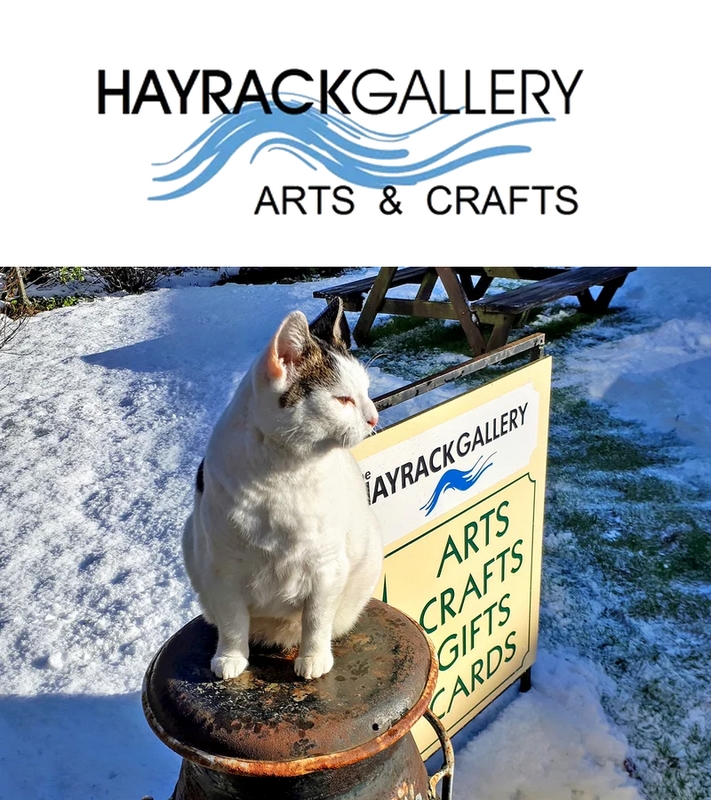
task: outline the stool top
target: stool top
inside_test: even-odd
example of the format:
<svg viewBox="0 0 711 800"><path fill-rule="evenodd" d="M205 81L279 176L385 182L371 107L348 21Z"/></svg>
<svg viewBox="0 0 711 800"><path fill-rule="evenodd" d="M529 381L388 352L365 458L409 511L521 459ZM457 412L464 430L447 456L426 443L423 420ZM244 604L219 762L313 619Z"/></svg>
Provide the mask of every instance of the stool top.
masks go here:
<svg viewBox="0 0 711 800"><path fill-rule="evenodd" d="M201 617L195 618L164 644L151 662L143 683L143 707L150 726L167 745L190 760L216 770L249 775L293 775L351 764L385 749L406 734L424 712L433 694L437 676L437 663L432 645L420 627L402 612L380 601L371 600L351 633L333 643L334 667L327 675L308 682L296 676L292 668L297 649L287 653L251 648L249 666L239 677L225 681L216 677L209 668L217 643L217 630Z"/></svg>

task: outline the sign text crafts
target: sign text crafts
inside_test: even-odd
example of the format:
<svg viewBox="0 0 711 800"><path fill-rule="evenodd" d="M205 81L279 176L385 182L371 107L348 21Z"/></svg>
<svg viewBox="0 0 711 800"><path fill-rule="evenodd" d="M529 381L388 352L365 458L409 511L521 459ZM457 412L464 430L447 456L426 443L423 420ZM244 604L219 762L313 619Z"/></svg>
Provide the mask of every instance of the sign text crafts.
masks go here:
<svg viewBox="0 0 711 800"><path fill-rule="evenodd" d="M416 618L434 642L440 671L446 682L441 680L430 707L439 718L467 716L473 701L477 705L485 699L494 678L503 668L520 667L528 654L531 642L531 595L533 531L536 485L526 475L386 556L384 586L389 601L396 605L398 596L408 596L406 585L412 581L405 560L407 547L417 546L418 580L432 589Z"/></svg>

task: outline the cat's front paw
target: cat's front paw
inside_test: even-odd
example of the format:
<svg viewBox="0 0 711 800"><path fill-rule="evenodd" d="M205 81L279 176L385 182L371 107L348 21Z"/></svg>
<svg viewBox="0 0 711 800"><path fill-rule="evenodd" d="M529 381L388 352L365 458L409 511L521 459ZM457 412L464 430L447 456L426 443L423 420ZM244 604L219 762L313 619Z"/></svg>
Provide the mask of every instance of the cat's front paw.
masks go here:
<svg viewBox="0 0 711 800"><path fill-rule="evenodd" d="M332 669L334 662L332 654L328 652L320 655L297 657L295 661L294 668L295 674L308 680L320 677L328 672Z"/></svg>
<svg viewBox="0 0 711 800"><path fill-rule="evenodd" d="M235 656L214 656L211 662L211 668L214 674L218 677L226 680L239 676L248 665L248 660L242 656L237 655Z"/></svg>

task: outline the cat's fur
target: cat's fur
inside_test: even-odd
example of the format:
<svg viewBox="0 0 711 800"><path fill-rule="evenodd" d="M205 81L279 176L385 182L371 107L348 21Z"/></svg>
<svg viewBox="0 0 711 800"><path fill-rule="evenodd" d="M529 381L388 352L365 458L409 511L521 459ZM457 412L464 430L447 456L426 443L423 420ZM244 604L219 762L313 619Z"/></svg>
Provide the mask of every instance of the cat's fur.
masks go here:
<svg viewBox="0 0 711 800"><path fill-rule="evenodd" d="M186 523L183 538L184 563L207 620L218 626L219 640L211 668L218 677L229 678L239 675L248 664L249 638L286 647L300 645L294 672L308 680L326 674L333 666L331 640L351 630L372 592L382 569L382 540L376 519L370 510L360 469L348 449L370 434L377 421L377 410L367 395L368 381L364 367L348 352L347 331L340 301L313 331L301 311L287 315L263 354L255 361L214 429L197 476L193 511Z"/></svg>

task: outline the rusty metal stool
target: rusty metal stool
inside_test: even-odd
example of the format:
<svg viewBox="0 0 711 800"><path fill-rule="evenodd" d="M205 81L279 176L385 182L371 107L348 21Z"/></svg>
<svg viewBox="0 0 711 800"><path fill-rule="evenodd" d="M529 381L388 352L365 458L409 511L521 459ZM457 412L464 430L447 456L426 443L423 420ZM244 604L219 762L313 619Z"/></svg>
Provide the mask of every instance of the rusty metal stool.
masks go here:
<svg viewBox="0 0 711 800"><path fill-rule="evenodd" d="M216 678L208 665L216 647L217 631L198 616L166 642L153 659L143 682L143 708L150 726L164 743L183 757L182 769L171 800L344 800L424 800L437 798L436 785L442 779L442 798L450 799L453 764L452 747L440 722L428 709L437 678L437 661L431 644L420 627L402 612L373 599L351 634L334 643L335 667L324 677L306 682L293 674L294 653L252 650L249 667L237 678L225 681ZM423 714L434 727L445 754L445 763L438 773L429 779L410 729Z"/></svg>

